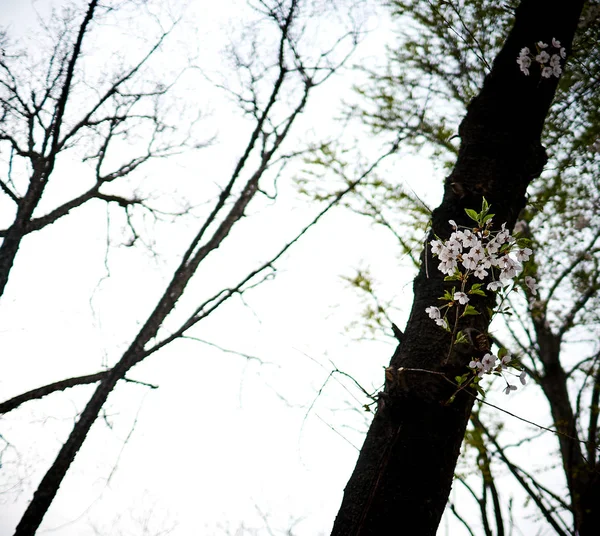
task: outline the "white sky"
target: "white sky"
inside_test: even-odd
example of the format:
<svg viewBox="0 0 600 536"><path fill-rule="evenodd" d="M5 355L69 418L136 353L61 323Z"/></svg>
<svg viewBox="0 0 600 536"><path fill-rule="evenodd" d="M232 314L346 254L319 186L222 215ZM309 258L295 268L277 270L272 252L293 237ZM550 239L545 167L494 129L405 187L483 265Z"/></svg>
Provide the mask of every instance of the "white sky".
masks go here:
<svg viewBox="0 0 600 536"><path fill-rule="evenodd" d="M360 314L361 302L340 278L358 267L371 267L385 294L395 296L400 310L396 322L403 327L411 302L411 272L399 265L393 240L359 217L337 209L307 235L279 265L277 278L246 294L246 304L234 299L192 333L197 337L262 358L264 365L191 341L177 342L139 365L129 374L132 378L161 385L157 390L121 383L106 403L106 419L99 418L64 482L38 534L79 535L157 535L170 528L173 535L234 534L243 525L266 535L262 511L274 529L285 529L292 520L300 520L294 535L328 534L357 454L368 420L359 412L363 399L354 400L339 384L331 380L309 415L307 410L331 370L329 359L372 389L378 386L394 344L355 341L345 329ZM116 359L151 309L197 221L189 218L177 227L156 227L157 259L140 249L114 248L109 257L110 277L105 279L106 210L99 202L76 212L24 241L0 307L0 400L62 378L95 372ZM94 389L90 386L72 389L32 403L0 420L0 432L14 447L6 451L0 481L0 534L11 534L42 475L72 427L73 421ZM208 136L217 133L217 143L209 149L144 169L145 180L158 189L167 186L168 193L160 202L199 204L215 194L214 185L231 171L247 129L227 100L196 73L182 83L182 92L210 113L203 125ZM289 176L282 178L280 196L274 208L259 200L251 208L252 215L189 289L188 304L225 281L231 282L276 249L315 213L303 200L298 200ZM226 33L245 13L242 2L227 0L216 3L190 2L180 31L166 47L161 66L168 72L178 66L177 53L199 51L198 62L207 72L230 76L220 52ZM295 133L296 140L311 139L339 127L332 121L354 80L349 72L316 95ZM388 165L387 171L433 204L440 198L442 172L425 159L409 158ZM3 20L13 35L23 36L35 22L29 2L3 0ZM356 61L378 61L391 34L384 18L368 22L373 31L366 39ZM69 194L76 181L74 166L60 171L71 181L48 194L48 203ZM512 398L528 419L542 418L542 410L524 407L525 394ZM363 140L364 149L371 154L379 147ZM39 11L47 12L49 0L36 2ZM172 2L173 12L181 12L181 3Z"/></svg>

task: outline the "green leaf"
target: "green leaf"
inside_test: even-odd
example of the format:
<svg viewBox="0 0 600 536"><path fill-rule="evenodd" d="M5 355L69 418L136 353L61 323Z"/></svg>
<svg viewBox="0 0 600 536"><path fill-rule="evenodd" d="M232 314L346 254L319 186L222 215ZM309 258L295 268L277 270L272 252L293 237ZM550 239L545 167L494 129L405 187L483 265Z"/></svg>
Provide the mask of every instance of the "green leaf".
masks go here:
<svg viewBox="0 0 600 536"><path fill-rule="evenodd" d="M498 354L498 358L501 359L506 355L508 354L508 350L506 348L503 347L499 350Z"/></svg>
<svg viewBox="0 0 600 536"><path fill-rule="evenodd" d="M461 276L460 272L457 271L450 275L445 276L444 281L461 280Z"/></svg>
<svg viewBox="0 0 600 536"><path fill-rule="evenodd" d="M469 209L465 209L466 214L473 220L478 223L479 223L479 215L475 210Z"/></svg>
<svg viewBox="0 0 600 536"><path fill-rule="evenodd" d="M464 311L461 316L461 317L475 315L479 315L480 313L472 306L467 304Z"/></svg>
<svg viewBox="0 0 600 536"><path fill-rule="evenodd" d="M466 382L469 378L471 375L471 373L469 372L459 376L455 376L455 380L458 386L460 386Z"/></svg>
<svg viewBox="0 0 600 536"><path fill-rule="evenodd" d="M483 397L485 396L485 390L478 385L480 384L475 384L474 382L473 387L477 392L479 394Z"/></svg>
<svg viewBox="0 0 600 536"><path fill-rule="evenodd" d="M482 199L482 213L487 213L489 210L490 206L484 196Z"/></svg>
<svg viewBox="0 0 600 536"><path fill-rule="evenodd" d="M455 343L458 344L463 344L468 343L468 340L463 331L461 330L456 334Z"/></svg>
<svg viewBox="0 0 600 536"><path fill-rule="evenodd" d="M473 294L477 295L486 296L486 294L483 290L477 289L473 289L473 288L467 292L469 293L467 294Z"/></svg>
<svg viewBox="0 0 600 536"><path fill-rule="evenodd" d="M445 290L444 296L437 299L444 301L454 301L453 292L454 294L454 287L451 294L448 290Z"/></svg>
<svg viewBox="0 0 600 536"><path fill-rule="evenodd" d="M485 223L490 220L496 215L494 214L488 214L482 219L482 223Z"/></svg>

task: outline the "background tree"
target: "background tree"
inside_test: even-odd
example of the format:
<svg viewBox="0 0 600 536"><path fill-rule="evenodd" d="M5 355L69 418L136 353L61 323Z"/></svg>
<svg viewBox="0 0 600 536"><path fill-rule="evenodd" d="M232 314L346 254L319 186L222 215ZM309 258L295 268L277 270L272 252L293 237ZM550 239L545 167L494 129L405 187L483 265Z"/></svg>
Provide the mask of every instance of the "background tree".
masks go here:
<svg viewBox="0 0 600 536"><path fill-rule="evenodd" d="M171 82L149 83L150 65L172 30L168 29L122 72L90 78L95 58L86 59L86 51L99 44L94 33L119 22L119 8L92 0L83 11L78 7L51 18L46 37L54 43L47 54L43 47L29 55L19 54L7 38L3 44L1 102L3 117L1 136L5 177L1 184L6 203L12 203L12 218L3 232L0 268L2 292L15 277L18 255L28 235L44 231L50 224L70 217L70 212L98 200L120 207L130 234L127 246L141 242L158 250L153 241L161 234L148 235L143 215L166 216L163 227L179 222L170 216L168 205L151 204L134 184L143 165L207 143L206 136L198 141L190 130L194 124L181 123L168 107L177 94L177 83L192 70L193 65L176 74ZM357 21L334 19L326 36L317 38L309 23L318 13L322 25L327 24L328 10L322 5L292 0L288 2L256 2L253 21L246 29L244 45L228 49L239 78L239 84L221 85L252 123L232 173L210 193L204 206L182 211L182 217L193 215L181 226L167 229L172 235L193 224L196 232L182 231L189 244L170 261L171 277L151 293L157 299L119 356L108 359L104 370L48 384L7 400L1 406L4 413L51 393L82 384L98 384L38 487L16 530L16 535L35 534L78 452L103 409L108 397L134 366L178 340L191 336L189 332L234 296L239 296L273 276L276 261L311 227L351 189L350 185L275 249L264 253L258 237L256 247L263 259L250 258L250 263L220 261L233 268L222 271L227 281L210 281L195 274L224 247L240 221L247 221L250 203L263 208L276 198L278 181L292 161L306 151L290 135L313 92L342 67L356 46L360 31ZM88 175L75 186L68 183L65 190L77 193L55 204L49 190L65 176L65 166L81 160ZM143 2L132 9L132 17L144 12L156 20L153 10ZM33 78L31 72L44 74ZM184 293L191 284L193 292Z"/></svg>
<svg viewBox="0 0 600 536"><path fill-rule="evenodd" d="M0 233L3 239L0 249L0 295L4 293L20 244L27 235L54 223L60 218L91 200L100 200L120 206L129 214L136 206L152 211L139 197L114 195L109 189L116 182L122 182L142 165L187 149L198 148L206 144L193 139L190 130L193 124L175 126L168 122L166 98L171 84L150 81L148 65L173 28L163 31L151 46L112 77L102 80L81 72L79 66L84 56L84 41L93 21L110 9L92 1L79 27L73 25L76 9L67 10L60 16L55 13L48 23L44 40L50 51L45 59L27 56L3 34L0 67L2 71L0 102L1 117L0 138L5 179L1 180L4 228ZM54 169L70 158L78 158L88 163L87 176L71 187L63 177L55 178ZM49 207L40 204L49 183L54 188L67 191L74 190L77 194ZM120 142L140 137L124 158L118 153Z"/></svg>

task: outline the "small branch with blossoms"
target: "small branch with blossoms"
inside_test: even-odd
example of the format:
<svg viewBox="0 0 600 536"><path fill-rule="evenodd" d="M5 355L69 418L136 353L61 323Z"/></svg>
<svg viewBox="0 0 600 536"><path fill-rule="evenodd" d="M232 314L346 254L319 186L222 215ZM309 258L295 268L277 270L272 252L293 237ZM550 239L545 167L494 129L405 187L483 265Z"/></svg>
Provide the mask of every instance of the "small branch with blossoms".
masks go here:
<svg viewBox="0 0 600 536"><path fill-rule="evenodd" d="M566 59L566 50L557 39L553 38L550 46L546 43L539 41L536 45L537 54L533 54L528 47L522 48L518 57L517 62L522 72L527 76L530 74L529 69L533 63L538 63L541 69L541 75L543 78L560 77L562 72L561 60Z"/></svg>
<svg viewBox="0 0 600 536"><path fill-rule="evenodd" d="M527 262L532 254L530 239L512 236L503 223L499 231L492 231L493 214L489 213L490 207L484 197L480 213L470 209L465 209L466 214L476 223L472 228L459 226L452 220L448 221L454 230L447 241L437 238L431 241L431 252L439 259L438 269L445 274L445 281L456 281L457 285L446 291L440 299L445 305L428 307L424 310L436 324L451 334L451 343L447 359L448 361L456 344L474 344L466 330L459 330L460 318L482 314L470 301L475 296L486 296L490 293L500 295L500 303L495 310L487 309L490 320L495 313L512 314L503 306L507 296L515 287L515 282L523 273L523 263ZM459 391L470 386L483 395L479 382L487 373L503 377L506 382L506 395L518 388L508 381L505 374L511 369L518 371L521 383L525 386L525 374L518 360L502 347L497 356L488 351L482 358L473 357L468 365L469 372L455 378ZM534 296L537 292L538 285L532 277L526 276L524 282ZM484 286L484 280L491 277L491 281Z"/></svg>

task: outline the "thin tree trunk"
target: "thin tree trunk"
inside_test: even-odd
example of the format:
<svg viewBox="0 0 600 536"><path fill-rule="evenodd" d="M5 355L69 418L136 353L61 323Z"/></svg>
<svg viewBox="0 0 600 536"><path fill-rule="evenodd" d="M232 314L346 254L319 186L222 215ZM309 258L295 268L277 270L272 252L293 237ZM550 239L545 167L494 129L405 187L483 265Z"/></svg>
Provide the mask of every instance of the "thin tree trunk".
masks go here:
<svg viewBox="0 0 600 536"><path fill-rule="evenodd" d="M585 459L583 445L579 438L576 422L576 416L572 407L568 389L567 375L560 361L560 336L554 334L545 323L545 319L541 318L536 322L535 326L539 348L539 356L545 372L540 376L539 382L549 403L554 424L558 434L559 448L570 497L574 520L574 526L580 536L600 535L600 478L595 467L595 459ZM594 457L599 454L594 452Z"/></svg>
<svg viewBox="0 0 600 536"><path fill-rule="evenodd" d="M473 352L453 353L449 359L450 335L435 325L425 312L426 307L435 305L451 284L446 283L427 247L421 256L422 267L414 283L414 302L403 340L392 358L380 404L349 482L332 532L333 536L382 536L390 534L435 535L450 492L454 470L473 402L473 396L462 391L451 404L447 404L455 389L447 380L465 372ZM531 181L539 176L546 162L546 155L540 141L544 121L556 90L558 78L542 78L538 64L532 65L529 77L521 72L515 60L524 46L535 52L535 43L541 40L548 43L555 37L569 50L583 5L583 0L523 0L516 12L514 26L485 80L481 92L471 103L459 130L461 145L455 168L446 181L443 201L433 214L431 240L434 234L446 240L452 230L447 221L453 219L460 225L469 225L464 208L479 209L483 195L491 205L496 227L505 222L511 230L519 213L526 203L525 192ZM486 334L489 321L485 313L468 318L470 326ZM491 304L489 298L476 305L481 312Z"/></svg>

